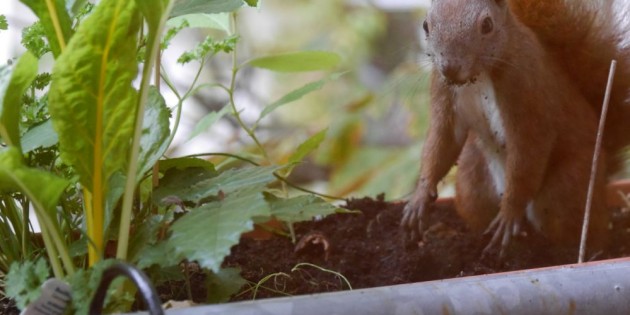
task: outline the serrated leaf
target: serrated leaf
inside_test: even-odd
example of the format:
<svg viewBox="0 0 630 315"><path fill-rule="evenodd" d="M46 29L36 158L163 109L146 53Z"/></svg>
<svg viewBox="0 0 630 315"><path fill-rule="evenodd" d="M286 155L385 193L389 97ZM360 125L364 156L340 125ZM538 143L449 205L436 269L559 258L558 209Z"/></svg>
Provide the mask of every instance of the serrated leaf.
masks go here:
<svg viewBox="0 0 630 315"><path fill-rule="evenodd" d="M328 70L337 66L341 60L340 56L334 53L322 51L303 51L299 52L295 52L263 57L254 59L247 62L251 66L278 72L305 72L321 70Z"/></svg>
<svg viewBox="0 0 630 315"><path fill-rule="evenodd" d="M6 295L14 299L18 308L23 310L27 305L38 298L41 293L41 286L50 276L48 268L45 260L40 258L35 263L27 260L22 263L13 263L11 266L6 278L4 285L6 291Z"/></svg>
<svg viewBox="0 0 630 315"><path fill-rule="evenodd" d="M310 153L314 150L317 149L326 137L327 129L324 129L314 135L298 146L296 150L291 156L288 161L289 164L293 164L301 161Z"/></svg>
<svg viewBox="0 0 630 315"><path fill-rule="evenodd" d="M261 113L257 121L258 122L266 116L277 108L300 99L305 95L312 92L320 89L327 83L332 80L338 79L344 73L338 73L330 76L324 79L312 82L290 92L271 104L266 106Z"/></svg>
<svg viewBox="0 0 630 315"><path fill-rule="evenodd" d="M36 149L43 148L48 148L58 144L59 139L57 134L54 129L50 120L46 120L46 121L31 128L23 135L21 140L22 144L22 152L25 154L30 152Z"/></svg>
<svg viewBox="0 0 630 315"><path fill-rule="evenodd" d="M206 277L207 297L206 302L213 304L218 303L228 302L231 296L239 291L241 287L248 282L240 276L241 268L221 268L217 273L213 272L208 272Z"/></svg>
<svg viewBox="0 0 630 315"><path fill-rule="evenodd" d="M167 150L169 145L168 140L170 133L169 121L170 115L170 111L162 97L155 87L151 87L149 92L143 120L143 125L142 134L140 140L139 165L137 177L139 179L148 171L152 168L154 164L158 161Z"/></svg>
<svg viewBox="0 0 630 315"><path fill-rule="evenodd" d="M227 13L208 14L202 13L196 13L192 14L188 14L175 17L167 21L166 25L173 28L178 27L187 20L188 27L193 28L206 28L219 30L229 34L230 30L230 25L229 14Z"/></svg>
<svg viewBox="0 0 630 315"><path fill-rule="evenodd" d="M211 112L202 118L197 124L194 128L189 137L188 140L192 139L205 131L211 127L217 121L230 112L231 108L230 106L225 106L219 111L215 111Z"/></svg>
<svg viewBox="0 0 630 315"><path fill-rule="evenodd" d="M260 187L252 187L244 189L225 195L225 199L209 203L191 211L175 222L170 229L172 233L168 241L178 255L192 261L197 261L202 267L218 272L225 256L229 254L231 247L239 242L240 235L253 229L253 217L269 215L269 208L263 197Z"/></svg>
<svg viewBox="0 0 630 315"><path fill-rule="evenodd" d="M54 0L21 0L21 2L28 6L38 17L44 28L44 30L54 56L57 57L64 51L72 35L72 21L65 8L64 1Z"/></svg>
<svg viewBox="0 0 630 315"><path fill-rule="evenodd" d="M22 107L22 98L24 93L37 74L38 60L29 52L25 52L14 66L5 66L0 68L0 136L8 145L20 148L20 134L19 130L20 114L20 110Z"/></svg>
<svg viewBox="0 0 630 315"><path fill-rule="evenodd" d="M231 12L240 8L244 4L243 0L215 0L211 1L205 0L176 0L176 1L170 16L175 17L187 14L202 13L208 13L206 14L217 13Z"/></svg>
<svg viewBox="0 0 630 315"><path fill-rule="evenodd" d="M129 261L135 263L137 267L143 269L151 266L155 264L165 267L179 264L178 260L172 260L173 256L166 252L166 247L163 251L159 249L160 245L165 244L164 242L158 244L158 233L161 228L166 228L173 220L173 213L172 211L162 215L155 215L144 221L136 230L132 235L129 245Z"/></svg>
<svg viewBox="0 0 630 315"><path fill-rule="evenodd" d="M183 201L192 202L196 204L202 200L210 197L219 196L220 194L229 195L245 189L263 190L269 184L275 180L273 173L281 167L276 166L269 166L265 167L253 167L241 169L236 169L225 171L214 177L210 177L205 174L199 173L199 169L187 169L183 171L172 172L168 172L161 181L160 185L154 192L154 200L159 202L168 196L176 196Z"/></svg>
<svg viewBox="0 0 630 315"><path fill-rule="evenodd" d="M267 199L271 208L271 214L281 221L292 223L310 220L317 216L326 216L343 210L314 195L303 195L286 199L279 198L269 194L266 195Z"/></svg>
<svg viewBox="0 0 630 315"><path fill-rule="evenodd" d="M90 252L90 263L95 262L104 248L103 233L104 202L107 191L107 184L111 175L126 168L135 117L137 93L131 84L137 73L136 55L137 45L137 35L142 25L140 16L132 1L120 0L103 0L81 24L65 50L58 58L53 69L52 81L49 93L49 110L53 124L59 136L59 149L61 158L75 169L85 190L90 193L89 199L92 203L88 208L87 222L88 234L96 246L95 252Z"/></svg>
<svg viewBox="0 0 630 315"><path fill-rule="evenodd" d="M142 249L134 259L138 268L148 268L154 266L165 268L172 266L177 266L182 260L175 252L174 248L168 242L160 242L156 244L148 244L142 247Z"/></svg>

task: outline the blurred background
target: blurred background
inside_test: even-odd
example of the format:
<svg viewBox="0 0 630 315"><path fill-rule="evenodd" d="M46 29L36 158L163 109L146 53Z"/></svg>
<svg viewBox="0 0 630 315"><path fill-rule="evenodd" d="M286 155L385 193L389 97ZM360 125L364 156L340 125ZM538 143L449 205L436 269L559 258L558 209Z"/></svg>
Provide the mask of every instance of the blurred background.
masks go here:
<svg viewBox="0 0 630 315"><path fill-rule="evenodd" d="M387 200L396 200L406 197L414 187L419 166L420 150L428 119L428 60L422 52L423 36L420 25L430 0L261 0L259 8L243 8L238 11L236 27L240 38L237 57L241 63L255 57L302 50L323 50L340 54L343 63L332 72L344 73L340 78L327 83L323 88L277 110L260 122L257 132L273 162L285 162L299 144L321 130L327 129L326 139L314 153L295 169L290 178L293 182L319 192L341 197L375 196L384 193ZM227 96L221 89L205 88L184 103L183 114L174 142L168 153L169 157L214 152L242 153L254 151L252 141L231 116L227 116L193 137L192 133L200 120L208 114L220 110L228 101ZM308 83L327 77L330 73L314 72L303 74L279 74L260 69L242 68L237 79L235 101L246 124L254 124L262 109L287 93ZM209 34L207 30L190 28L179 32L163 55L163 69L180 93L187 89L200 63L179 64L175 61L184 52L192 49ZM10 29L0 32L0 59L2 63L21 54L25 50L20 43L22 29L35 21L34 15L17 0L4 0L0 13L7 17ZM231 74L231 55L218 55L207 62L201 74L200 83L228 82ZM163 86L162 91L169 105L173 106L178 102L173 92ZM51 67L44 59L40 68Z"/></svg>

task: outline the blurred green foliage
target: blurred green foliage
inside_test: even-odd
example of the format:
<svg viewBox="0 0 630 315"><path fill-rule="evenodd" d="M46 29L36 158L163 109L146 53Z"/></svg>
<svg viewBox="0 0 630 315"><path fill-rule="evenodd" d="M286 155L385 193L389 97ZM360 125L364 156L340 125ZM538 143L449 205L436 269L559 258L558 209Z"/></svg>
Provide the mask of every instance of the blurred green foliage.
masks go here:
<svg viewBox="0 0 630 315"><path fill-rule="evenodd" d="M343 57L341 69L349 71L343 77L324 86L322 90L277 111L266 126L272 135L266 144L277 156L290 155L289 151L315 131L330 128L327 137L314 157L296 170L292 179L302 182L310 182L321 191L324 186L328 194L342 197L385 194L387 199L399 199L410 193L415 184L419 164L421 143L427 126L428 82L427 61L420 48L420 37L417 32L424 13L421 8L389 12L370 5L352 5L347 2L334 0L310 1L294 1L266 0L260 11L250 10L239 15L243 41L247 43L251 54L256 55L301 50L317 50L334 51ZM270 95L282 95L313 80L316 75L308 73L300 76L275 74Z"/></svg>

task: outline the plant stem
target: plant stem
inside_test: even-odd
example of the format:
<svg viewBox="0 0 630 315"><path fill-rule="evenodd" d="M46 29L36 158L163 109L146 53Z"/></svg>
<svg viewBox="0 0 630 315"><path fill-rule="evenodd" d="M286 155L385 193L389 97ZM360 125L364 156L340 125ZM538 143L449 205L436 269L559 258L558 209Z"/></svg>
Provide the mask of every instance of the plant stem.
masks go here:
<svg viewBox="0 0 630 315"><path fill-rule="evenodd" d="M152 67L154 63L160 47L160 42L159 40L162 29L163 29L174 1L170 0L160 19L159 25L153 30L149 32L149 39L146 52L145 65L143 71L138 101L136 108L136 116L134 132L129 160L129 167L127 173L121 213L118 243L116 257L122 260L126 260L127 258L132 209L132 204L137 181L138 159L140 148L140 139L142 132L145 105L147 99Z"/></svg>
<svg viewBox="0 0 630 315"><path fill-rule="evenodd" d="M289 186L300 191L316 195L327 199L336 200L345 200L345 198L321 193L301 187L295 184L290 181L285 177L281 175L277 172L272 173L276 178ZM260 164L250 159L237 155L229 153L215 152L209 152L207 153L203 153L188 155L183 157L213 156L222 156L231 157L251 164L255 166L260 166Z"/></svg>
<svg viewBox="0 0 630 315"><path fill-rule="evenodd" d="M592 197L599 163L598 162L601 151L601 147L608 108L612 86L613 84L617 61L616 60L612 60L610 68L609 75L602 107L594 152L588 189L584 216L579 250L578 263L583 263L586 249L586 244L588 236L588 228L592 203Z"/></svg>
<svg viewBox="0 0 630 315"><path fill-rule="evenodd" d="M271 161L266 151L258 139L253 130L248 127L241 119L239 111L237 110L234 98L234 94L236 82L236 77L240 69L237 60L237 46L236 44L232 52L232 70L230 83L228 91L230 104L232 108L235 117L238 123L241 127L255 143L258 148L267 162ZM231 20L231 32L233 35L236 31L236 13L234 12L230 14Z"/></svg>
<svg viewBox="0 0 630 315"><path fill-rule="evenodd" d="M191 94L194 89L194 87L199 78L202 71L205 65L205 59L202 59L200 65L188 91L180 98L178 94L176 94L178 97L177 111L175 117L174 125L170 135L167 141L168 145L171 145L177 132L180 122L183 105L184 100L188 98ZM171 89L175 90L174 86L166 78L164 80Z"/></svg>

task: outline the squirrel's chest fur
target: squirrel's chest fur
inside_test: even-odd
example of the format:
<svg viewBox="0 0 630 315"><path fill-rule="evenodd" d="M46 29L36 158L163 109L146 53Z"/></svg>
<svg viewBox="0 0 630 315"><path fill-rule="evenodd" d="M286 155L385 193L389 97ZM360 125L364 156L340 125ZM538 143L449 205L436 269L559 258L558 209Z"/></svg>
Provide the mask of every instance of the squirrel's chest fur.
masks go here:
<svg viewBox="0 0 630 315"><path fill-rule="evenodd" d="M504 120L502 116L501 107L498 102L496 90L491 78L487 74L483 73L476 78L475 82L460 86L452 87L456 99L455 103L457 119L465 123L468 127L467 129L475 134L476 144L482 151L488 163L488 170L492 177L497 194L502 194L505 189L505 167L506 145L506 133Z"/></svg>

